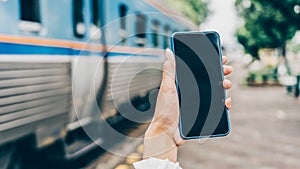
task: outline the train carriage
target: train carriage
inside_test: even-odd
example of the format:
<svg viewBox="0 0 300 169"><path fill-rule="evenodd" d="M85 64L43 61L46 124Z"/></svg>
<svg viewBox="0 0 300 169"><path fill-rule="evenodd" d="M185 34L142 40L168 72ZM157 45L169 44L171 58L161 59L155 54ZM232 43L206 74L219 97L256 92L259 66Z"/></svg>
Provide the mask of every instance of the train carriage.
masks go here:
<svg viewBox="0 0 300 169"><path fill-rule="evenodd" d="M161 69L164 58L164 50L169 44L168 35L177 30L197 30L196 26L188 22L184 22L178 15L154 0L62 0L1 0L0 5L0 133L0 150L10 152L16 156L1 153L0 158L11 162L0 164L0 168L11 168L23 165L13 161L21 150L18 145L30 142L33 148L51 148L59 142L64 159L76 158L96 146L93 142L87 138L92 136L99 145L103 140L101 125L109 118L108 123L117 123L120 116L130 116L130 112L122 113L122 106L132 104L132 100L141 100L149 94L151 90L159 87L161 76ZM84 134L84 128L93 128L93 133Z"/></svg>

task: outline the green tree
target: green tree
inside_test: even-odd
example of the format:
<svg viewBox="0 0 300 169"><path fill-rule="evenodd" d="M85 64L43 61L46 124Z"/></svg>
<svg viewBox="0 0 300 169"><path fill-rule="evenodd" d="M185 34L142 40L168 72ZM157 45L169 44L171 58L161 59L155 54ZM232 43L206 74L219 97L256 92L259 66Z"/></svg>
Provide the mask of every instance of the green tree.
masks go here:
<svg viewBox="0 0 300 169"><path fill-rule="evenodd" d="M299 18L299 14L296 14L293 9L296 3L300 0L287 0L283 4L281 0L281 6L277 4L277 0L236 0L236 6L237 10L242 17L244 21L244 25L238 29L237 34L238 41L244 46L246 52L251 54L254 58L258 58L258 50L262 48L280 48L282 52L282 56L286 56L286 42L294 36L298 28L299 30L299 22L296 22L293 20Z"/></svg>
<svg viewBox="0 0 300 169"><path fill-rule="evenodd" d="M240 27L237 32L237 36L238 42L244 46L245 52L250 54L253 58L255 61L255 59L259 59L258 51L260 47L259 46L256 42L254 35L253 35L243 26L244 27Z"/></svg>
<svg viewBox="0 0 300 169"><path fill-rule="evenodd" d="M181 13L192 20L195 24L199 25L199 24L204 22L207 17L209 11L207 6L207 2L203 0L164 0L164 1L177 11Z"/></svg>
<svg viewBox="0 0 300 169"><path fill-rule="evenodd" d="M285 0L284 2L281 0L265 0L269 5L273 6L273 8L278 10L283 15L287 18L289 19L289 23L292 25L296 26L299 31L300 27L300 0Z"/></svg>

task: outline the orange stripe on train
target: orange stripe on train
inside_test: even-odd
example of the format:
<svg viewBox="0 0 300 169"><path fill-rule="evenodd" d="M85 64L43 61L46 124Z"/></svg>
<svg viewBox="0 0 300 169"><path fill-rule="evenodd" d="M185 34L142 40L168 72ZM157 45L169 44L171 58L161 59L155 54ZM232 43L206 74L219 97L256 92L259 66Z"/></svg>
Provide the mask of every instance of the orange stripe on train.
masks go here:
<svg viewBox="0 0 300 169"><path fill-rule="evenodd" d="M102 45L88 44L71 41L62 40L54 39L45 39L33 37L23 37L11 35L2 35L1 33L0 37L0 41L3 42L21 44L25 44L43 46L56 47L69 48L76 49L80 50L85 49L93 51L101 51L103 50L103 46Z"/></svg>
<svg viewBox="0 0 300 169"><path fill-rule="evenodd" d="M83 50L99 52L103 51L105 46L97 44L83 43L71 41L56 39L45 39L33 37L24 37L12 35L6 35L0 34L0 42L12 43L19 44L24 44L41 46L56 47L66 48L70 48L78 50ZM143 54L158 55L162 55L164 54L164 50L155 48L140 48L136 47L120 46L106 46L106 48L108 52L129 53Z"/></svg>

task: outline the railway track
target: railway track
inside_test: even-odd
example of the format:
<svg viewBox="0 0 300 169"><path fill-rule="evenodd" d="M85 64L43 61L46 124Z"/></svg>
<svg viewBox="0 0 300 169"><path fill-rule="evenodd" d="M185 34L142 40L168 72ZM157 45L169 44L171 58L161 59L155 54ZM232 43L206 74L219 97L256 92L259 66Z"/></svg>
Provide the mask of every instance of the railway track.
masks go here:
<svg viewBox="0 0 300 169"><path fill-rule="evenodd" d="M119 156L103 150L100 152L99 157L98 157L93 160L88 164L85 166L83 166L83 168L88 169L109 169L120 168L120 166L124 166L125 168L129 167L132 163L133 162L141 159L142 148L142 140L140 139L130 140L132 139L125 139L117 145L116 145L111 149L113 153L120 154L124 154L125 156L126 157ZM121 132L121 133L131 137L142 137L148 126L148 124L138 124L124 120L124 121L120 123L116 129Z"/></svg>

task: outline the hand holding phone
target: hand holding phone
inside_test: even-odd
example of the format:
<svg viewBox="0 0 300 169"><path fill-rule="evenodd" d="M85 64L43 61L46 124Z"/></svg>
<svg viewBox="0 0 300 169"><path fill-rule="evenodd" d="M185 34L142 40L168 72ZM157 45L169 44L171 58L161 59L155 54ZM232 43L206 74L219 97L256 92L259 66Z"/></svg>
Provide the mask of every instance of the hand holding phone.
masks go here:
<svg viewBox="0 0 300 169"><path fill-rule="evenodd" d="M166 52L166 59L163 68L163 72L162 81L157 100L156 105L155 113L153 119L148 128L145 134L144 141L144 147L143 158L154 157L162 159L169 159L170 161L177 162L177 157L178 147L186 142L180 135L179 128L179 105L174 76L175 78L175 58L171 50L167 49ZM225 79L224 78L223 85L225 89L231 89L231 82ZM232 67L224 65L224 74L227 75L232 72ZM227 98L225 102L227 107L230 108L231 106L231 99ZM226 64L227 59L223 56L223 64ZM163 142L165 144L160 144Z"/></svg>

